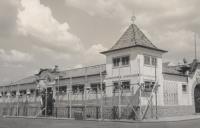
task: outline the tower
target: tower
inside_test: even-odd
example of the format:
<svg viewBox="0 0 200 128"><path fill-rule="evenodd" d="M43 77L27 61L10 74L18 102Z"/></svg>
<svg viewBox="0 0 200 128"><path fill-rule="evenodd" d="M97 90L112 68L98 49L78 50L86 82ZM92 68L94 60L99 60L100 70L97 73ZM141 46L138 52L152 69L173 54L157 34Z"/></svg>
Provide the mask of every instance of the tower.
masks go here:
<svg viewBox="0 0 200 128"><path fill-rule="evenodd" d="M161 84L162 84L162 55L167 51L160 49L153 44L137 26L134 22L126 29L126 30L119 39L109 50L102 52L106 57L106 70L107 74L105 80L106 86L113 86L111 87L107 87L106 92L108 96L112 96L113 90L115 91L116 86L120 87L121 85L121 88L126 90L126 93L129 93L129 91L136 91L138 87L137 85L138 83L140 84L144 83L145 87L144 87L146 91L150 91L152 88L151 84L157 81Z"/></svg>

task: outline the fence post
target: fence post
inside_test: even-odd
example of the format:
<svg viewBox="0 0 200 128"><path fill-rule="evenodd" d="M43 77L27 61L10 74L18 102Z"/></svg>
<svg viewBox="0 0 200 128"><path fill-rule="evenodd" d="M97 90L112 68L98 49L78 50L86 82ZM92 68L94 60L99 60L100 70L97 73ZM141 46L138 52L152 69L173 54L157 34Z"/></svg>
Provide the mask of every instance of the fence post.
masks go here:
<svg viewBox="0 0 200 128"><path fill-rule="evenodd" d="M68 105L67 109L68 113L67 111L68 114L68 118L70 118L70 107Z"/></svg>
<svg viewBox="0 0 200 128"><path fill-rule="evenodd" d="M56 119L58 115L58 107L56 105Z"/></svg>
<svg viewBox="0 0 200 128"><path fill-rule="evenodd" d="M99 119L99 107L97 105L96 110L96 119Z"/></svg>

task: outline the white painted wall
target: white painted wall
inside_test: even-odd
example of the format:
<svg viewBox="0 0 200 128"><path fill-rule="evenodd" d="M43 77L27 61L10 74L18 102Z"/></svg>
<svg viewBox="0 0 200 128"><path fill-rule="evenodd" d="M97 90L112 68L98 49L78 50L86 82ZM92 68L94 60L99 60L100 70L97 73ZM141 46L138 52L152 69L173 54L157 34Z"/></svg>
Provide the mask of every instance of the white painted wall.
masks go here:
<svg viewBox="0 0 200 128"><path fill-rule="evenodd" d="M150 80L154 81L155 79L155 71L156 71L157 78L158 82L161 86L159 87L158 94L158 105L163 105L163 89L162 85L163 81L162 72L162 53L157 51L144 48L135 47L133 48L125 49L112 52L108 53L106 53L106 69L107 73L105 81L107 88L106 93L107 91L107 96L112 96L112 87L113 81L122 80L128 80L128 78L131 82L132 87L133 86L135 91L137 90L138 86L139 85L134 85L132 84L139 83L144 83L144 80ZM115 57L123 56L125 55L129 55L130 57L130 65L126 67L120 67L114 68L112 63L112 59ZM157 58L157 65L156 70L155 70L155 66L148 66L144 65L144 55L149 55ZM146 104L146 98L143 98L142 100L142 104ZM155 98L152 99L155 100Z"/></svg>

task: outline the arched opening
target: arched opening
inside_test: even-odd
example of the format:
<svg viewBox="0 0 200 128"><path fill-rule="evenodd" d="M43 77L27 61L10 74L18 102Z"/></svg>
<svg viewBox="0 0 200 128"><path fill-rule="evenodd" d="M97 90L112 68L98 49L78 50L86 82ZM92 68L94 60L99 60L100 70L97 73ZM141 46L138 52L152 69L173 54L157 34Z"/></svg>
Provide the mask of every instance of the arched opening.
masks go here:
<svg viewBox="0 0 200 128"><path fill-rule="evenodd" d="M195 107L195 111L196 113L200 113L200 84L196 85L196 86L194 90L194 97Z"/></svg>

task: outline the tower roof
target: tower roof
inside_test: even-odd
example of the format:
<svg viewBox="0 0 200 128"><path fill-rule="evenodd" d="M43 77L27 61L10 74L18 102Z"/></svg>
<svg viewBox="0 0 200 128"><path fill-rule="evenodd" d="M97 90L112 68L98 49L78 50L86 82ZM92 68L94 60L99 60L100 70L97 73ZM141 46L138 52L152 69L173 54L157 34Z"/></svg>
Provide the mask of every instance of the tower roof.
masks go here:
<svg viewBox="0 0 200 128"><path fill-rule="evenodd" d="M104 53L105 53L118 50L123 49L129 48L132 47L142 47L155 50L163 52L167 52L165 51L160 49L155 46L145 35L135 24L131 24L128 28L123 34L117 42L107 51L101 52Z"/></svg>

